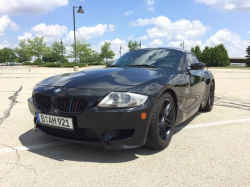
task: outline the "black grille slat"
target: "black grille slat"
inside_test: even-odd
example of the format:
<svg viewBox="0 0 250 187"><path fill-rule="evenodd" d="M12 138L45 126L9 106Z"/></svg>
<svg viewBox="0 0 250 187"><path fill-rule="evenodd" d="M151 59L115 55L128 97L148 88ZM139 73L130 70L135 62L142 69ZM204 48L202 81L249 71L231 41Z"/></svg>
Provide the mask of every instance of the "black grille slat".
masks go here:
<svg viewBox="0 0 250 187"><path fill-rule="evenodd" d="M80 101L79 111L80 110L82 110L84 105L82 101Z"/></svg>
<svg viewBox="0 0 250 187"><path fill-rule="evenodd" d="M59 112L68 113L79 113L83 112L83 111L85 108L87 104L87 102L83 99L73 98L65 97L61 97L63 98L58 98L56 101L56 105L57 109Z"/></svg>
<svg viewBox="0 0 250 187"><path fill-rule="evenodd" d="M45 110L50 110L51 108L51 98L50 96L42 95L40 95L40 94L36 96L36 99L38 107Z"/></svg>

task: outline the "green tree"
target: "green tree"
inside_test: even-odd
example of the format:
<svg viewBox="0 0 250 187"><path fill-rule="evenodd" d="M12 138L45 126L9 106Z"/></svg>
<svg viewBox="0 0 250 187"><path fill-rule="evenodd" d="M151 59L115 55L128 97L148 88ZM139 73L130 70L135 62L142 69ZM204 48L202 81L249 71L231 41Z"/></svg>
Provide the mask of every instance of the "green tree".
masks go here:
<svg viewBox="0 0 250 187"><path fill-rule="evenodd" d="M78 59L79 57L80 63L88 62L88 59L90 55L91 55L93 51L90 47L90 44L86 43L85 39L78 39L76 42L76 55ZM75 47L74 43L72 44L71 45L72 49L73 49L70 54L69 57L70 57L74 58L75 56L75 52L74 47Z"/></svg>
<svg viewBox="0 0 250 187"><path fill-rule="evenodd" d="M18 57L18 59L17 57L19 63L27 61L30 61L32 56L31 53L30 49L26 40L24 39L20 41L18 45L14 50L16 53Z"/></svg>
<svg viewBox="0 0 250 187"><path fill-rule="evenodd" d="M63 61L62 60L62 51L64 55L65 52L66 54L66 46L63 44L62 46L61 42L56 41L52 43L51 48L51 54L54 60L55 58L57 62Z"/></svg>
<svg viewBox="0 0 250 187"><path fill-rule="evenodd" d="M138 49L139 47L139 43L138 45L137 41L132 41L131 39L128 43L128 47L130 52Z"/></svg>
<svg viewBox="0 0 250 187"><path fill-rule="evenodd" d="M211 50L207 45L203 51L202 50L201 58L201 62L205 63L207 67L208 66L211 66L212 57Z"/></svg>
<svg viewBox="0 0 250 187"><path fill-rule="evenodd" d="M199 46L195 46L197 47L191 49L192 52L197 56L200 61L206 64L206 66L226 66L230 65L230 63L227 51L223 44L221 44L214 47L207 47L207 45L203 51L200 50Z"/></svg>
<svg viewBox="0 0 250 187"><path fill-rule="evenodd" d="M213 48L211 48L212 50L211 54L212 58L212 62L211 66L226 66L230 65L229 59L227 51L224 46L225 45L221 44L219 45L218 45Z"/></svg>
<svg viewBox="0 0 250 187"><path fill-rule="evenodd" d="M45 62L56 62L57 60L57 58L53 55L50 47L47 47L44 53L43 54L42 60Z"/></svg>
<svg viewBox="0 0 250 187"><path fill-rule="evenodd" d="M191 48L191 50L197 57L200 62L201 60L202 52L199 46L198 45L194 48Z"/></svg>
<svg viewBox="0 0 250 187"><path fill-rule="evenodd" d="M222 44L221 44L217 46L219 51L220 51L221 55L221 56L220 63L221 61L220 65L223 66L229 66L230 64L228 53L224 45Z"/></svg>
<svg viewBox="0 0 250 187"><path fill-rule="evenodd" d="M98 52L94 51L93 52L90 56L88 61L91 63L99 63L103 60L101 56Z"/></svg>
<svg viewBox="0 0 250 187"><path fill-rule="evenodd" d="M106 63L107 63L107 59L113 59L115 55L116 54L112 51L111 47L111 43L107 41L106 41L102 47L101 48L101 52L100 56L101 56L103 60L105 58L106 59Z"/></svg>
<svg viewBox="0 0 250 187"><path fill-rule="evenodd" d="M46 42L44 42L44 38L43 36L41 37L36 36L34 39L28 39L29 47L30 50L32 55L38 58L42 58L41 57L46 51Z"/></svg>
<svg viewBox="0 0 250 187"><path fill-rule="evenodd" d="M250 46L246 49L247 54L246 58L247 56L246 65L249 66L250 66Z"/></svg>
<svg viewBox="0 0 250 187"><path fill-rule="evenodd" d="M16 58L15 51L13 49L9 48L2 48L4 49L0 49L0 63L8 62L12 62L16 60L17 56Z"/></svg>

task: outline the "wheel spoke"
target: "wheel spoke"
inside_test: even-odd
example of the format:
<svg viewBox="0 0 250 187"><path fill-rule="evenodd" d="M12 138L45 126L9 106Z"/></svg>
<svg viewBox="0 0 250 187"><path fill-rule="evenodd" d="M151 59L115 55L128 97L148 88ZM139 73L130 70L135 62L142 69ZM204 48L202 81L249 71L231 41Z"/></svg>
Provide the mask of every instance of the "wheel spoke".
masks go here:
<svg viewBox="0 0 250 187"><path fill-rule="evenodd" d="M166 140L166 136L167 138L166 134L167 132L166 127L167 126L163 125L162 134L162 138L165 142Z"/></svg>
<svg viewBox="0 0 250 187"><path fill-rule="evenodd" d="M164 114L166 118L167 118L170 112L172 107L172 103L169 103L166 107L164 111Z"/></svg>
<svg viewBox="0 0 250 187"><path fill-rule="evenodd" d="M174 125L174 120L173 122L174 117L174 113L173 110L174 106L173 102L169 99L166 99L163 103L161 107L159 112L158 125L159 135L162 141L164 142L168 141L168 140L171 135Z"/></svg>
<svg viewBox="0 0 250 187"><path fill-rule="evenodd" d="M158 128L159 130L165 125L163 120L161 119L158 124Z"/></svg>
<svg viewBox="0 0 250 187"><path fill-rule="evenodd" d="M173 123L170 119L165 119L166 122L167 120L166 126L172 127Z"/></svg>

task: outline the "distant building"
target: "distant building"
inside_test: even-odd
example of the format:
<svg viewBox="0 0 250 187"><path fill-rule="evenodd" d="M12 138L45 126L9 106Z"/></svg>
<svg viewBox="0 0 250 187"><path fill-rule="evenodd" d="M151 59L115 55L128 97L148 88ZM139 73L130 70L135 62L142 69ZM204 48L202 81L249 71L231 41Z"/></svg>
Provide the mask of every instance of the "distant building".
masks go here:
<svg viewBox="0 0 250 187"><path fill-rule="evenodd" d="M245 63L247 59L246 57L229 57L230 64L231 63Z"/></svg>
<svg viewBox="0 0 250 187"><path fill-rule="evenodd" d="M245 66L245 63L247 59L246 57L229 57L229 60L232 66Z"/></svg>

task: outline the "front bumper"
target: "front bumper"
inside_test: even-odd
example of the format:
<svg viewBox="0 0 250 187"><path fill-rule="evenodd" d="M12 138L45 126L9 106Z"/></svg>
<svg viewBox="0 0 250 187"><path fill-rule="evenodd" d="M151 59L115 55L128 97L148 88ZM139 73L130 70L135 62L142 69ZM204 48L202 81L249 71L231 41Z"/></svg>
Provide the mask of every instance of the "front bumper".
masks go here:
<svg viewBox="0 0 250 187"><path fill-rule="evenodd" d="M155 99L154 97L149 97L145 104L134 108L126 109L100 109L95 106L88 105L84 112L80 114L61 114L54 110L48 112L38 109L32 99L28 99L28 103L29 109L31 113L34 117L35 130L55 138L63 139L92 146L103 146L107 149L126 149L139 147L144 145L146 141L151 115L150 115L152 110ZM42 124L38 124L36 120L36 113L42 113L51 115L69 117L73 118L74 128L74 132L65 132L68 130L60 130L53 127L47 127ZM144 111L147 115L146 119L141 119L141 115Z"/></svg>

